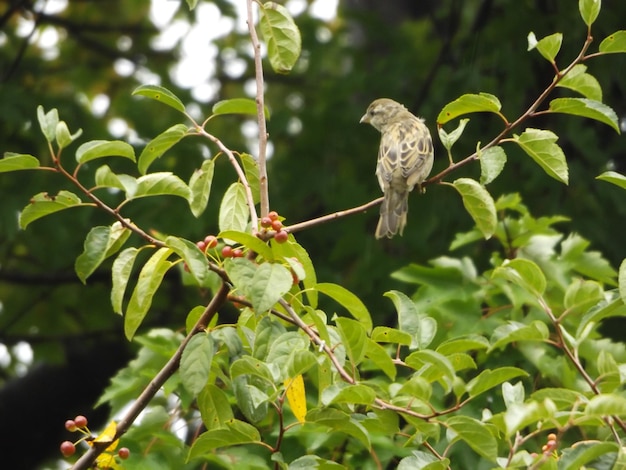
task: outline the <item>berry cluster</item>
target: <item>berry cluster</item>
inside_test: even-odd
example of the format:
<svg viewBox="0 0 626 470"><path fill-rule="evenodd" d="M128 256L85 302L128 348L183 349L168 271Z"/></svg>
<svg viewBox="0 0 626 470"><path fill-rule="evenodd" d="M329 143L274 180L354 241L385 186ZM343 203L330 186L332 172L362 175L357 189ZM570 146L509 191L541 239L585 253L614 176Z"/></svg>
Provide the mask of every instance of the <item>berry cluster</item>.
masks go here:
<svg viewBox="0 0 626 470"><path fill-rule="evenodd" d="M542 447L542 451L544 455L548 455L555 451L557 447L557 438L556 434L552 433L549 433L547 437L547 442Z"/></svg>
<svg viewBox="0 0 626 470"><path fill-rule="evenodd" d="M78 415L73 419L68 419L65 423L65 428L70 432L80 432L84 435L78 441L74 442L67 440L62 442L60 446L60 451L65 458L70 457L75 454L77 444L84 440L91 440L92 436L90 431L87 426L88 425L88 421L86 417L82 415ZM130 456L129 448L123 447L119 449L117 454L120 459L125 460Z"/></svg>
<svg viewBox="0 0 626 470"><path fill-rule="evenodd" d="M288 239L288 232L283 229L283 225L276 211L270 211L266 216L261 218L260 225L265 231L269 230L273 230L275 232L274 237L275 241L279 243L285 243Z"/></svg>

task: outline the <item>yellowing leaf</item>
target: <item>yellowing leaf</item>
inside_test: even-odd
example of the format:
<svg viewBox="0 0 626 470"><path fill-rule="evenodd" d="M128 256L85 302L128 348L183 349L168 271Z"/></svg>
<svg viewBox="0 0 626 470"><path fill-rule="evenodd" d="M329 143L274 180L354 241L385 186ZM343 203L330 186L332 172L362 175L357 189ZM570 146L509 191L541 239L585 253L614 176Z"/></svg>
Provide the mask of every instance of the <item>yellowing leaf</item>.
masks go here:
<svg viewBox="0 0 626 470"><path fill-rule="evenodd" d="M286 394L289 405L294 415L300 423L304 423L307 411L305 389L304 383L302 375L298 375L292 379L287 379L283 382L286 388Z"/></svg>
<svg viewBox="0 0 626 470"><path fill-rule="evenodd" d="M115 436L117 432L117 425L115 421L111 421L99 436L92 441L87 443L92 446L94 442L98 443L109 444L105 451L112 452L116 449L119 442L119 439L114 440Z"/></svg>

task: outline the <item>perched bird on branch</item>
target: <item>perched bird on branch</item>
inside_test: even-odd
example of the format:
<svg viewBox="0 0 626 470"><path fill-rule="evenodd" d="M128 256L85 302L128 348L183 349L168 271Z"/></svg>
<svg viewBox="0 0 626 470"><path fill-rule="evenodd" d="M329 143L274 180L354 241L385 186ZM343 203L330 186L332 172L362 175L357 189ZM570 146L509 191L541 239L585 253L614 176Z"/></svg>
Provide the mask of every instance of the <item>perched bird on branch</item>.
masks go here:
<svg viewBox="0 0 626 470"><path fill-rule="evenodd" d="M421 184L427 177L432 169L434 157L431 135L423 120L410 113L402 104L388 98L381 98L372 102L359 122L368 123L381 132L381 140L378 155L376 174L385 197L380 210L380 217L375 236L379 239L384 237L391 238L397 233L402 234L406 224L408 208L408 194L417 185L421 188Z"/></svg>

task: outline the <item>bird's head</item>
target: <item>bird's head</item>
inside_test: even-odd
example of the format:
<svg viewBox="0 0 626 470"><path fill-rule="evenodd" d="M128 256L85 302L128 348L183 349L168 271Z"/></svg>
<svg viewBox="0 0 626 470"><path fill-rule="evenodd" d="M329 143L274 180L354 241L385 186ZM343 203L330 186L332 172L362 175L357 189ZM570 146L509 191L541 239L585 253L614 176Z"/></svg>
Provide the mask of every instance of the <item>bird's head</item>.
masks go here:
<svg viewBox="0 0 626 470"><path fill-rule="evenodd" d="M386 98L380 98L372 102L369 106L366 112L360 120L360 123L368 123L381 132L384 132L385 126L392 122L393 122L395 117L407 111L403 105L393 100Z"/></svg>

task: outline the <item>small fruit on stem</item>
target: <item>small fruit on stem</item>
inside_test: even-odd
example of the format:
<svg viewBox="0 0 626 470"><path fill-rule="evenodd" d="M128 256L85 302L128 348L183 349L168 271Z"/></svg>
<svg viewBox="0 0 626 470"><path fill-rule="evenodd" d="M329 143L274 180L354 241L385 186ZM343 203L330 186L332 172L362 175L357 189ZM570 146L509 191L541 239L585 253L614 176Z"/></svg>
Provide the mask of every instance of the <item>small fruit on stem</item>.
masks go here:
<svg viewBox="0 0 626 470"><path fill-rule="evenodd" d="M215 248L217 245L218 244L218 240L216 236L212 235L207 235L204 240L204 242L207 248Z"/></svg>
<svg viewBox="0 0 626 470"><path fill-rule="evenodd" d="M283 243L287 241L288 239L288 233L284 230L279 230L274 236L274 238L277 243Z"/></svg>
<svg viewBox="0 0 626 470"><path fill-rule="evenodd" d="M68 441L63 441L60 446L60 450L63 456L65 457L69 457L73 455L75 453L76 449L75 445L72 442Z"/></svg>
<svg viewBox="0 0 626 470"><path fill-rule="evenodd" d="M119 459L125 460L129 458L130 452L128 448L124 447L123 447L118 450L118 456L121 458Z"/></svg>
<svg viewBox="0 0 626 470"><path fill-rule="evenodd" d="M74 420L67 420L65 423L65 427L67 431L73 432L77 430L78 428Z"/></svg>
<svg viewBox="0 0 626 470"><path fill-rule="evenodd" d="M83 428L87 426L88 422L86 417L81 415L79 415L75 417L74 420L75 423L78 428Z"/></svg>

